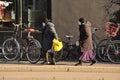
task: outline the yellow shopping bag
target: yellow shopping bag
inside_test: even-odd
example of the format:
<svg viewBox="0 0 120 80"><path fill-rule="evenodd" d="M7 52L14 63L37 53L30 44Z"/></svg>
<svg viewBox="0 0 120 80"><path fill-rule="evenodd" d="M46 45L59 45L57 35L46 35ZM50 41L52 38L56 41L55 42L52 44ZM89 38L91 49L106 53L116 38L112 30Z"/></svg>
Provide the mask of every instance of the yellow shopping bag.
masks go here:
<svg viewBox="0 0 120 80"><path fill-rule="evenodd" d="M60 51L63 47L62 41L60 41L54 38L53 41L53 49L55 52Z"/></svg>

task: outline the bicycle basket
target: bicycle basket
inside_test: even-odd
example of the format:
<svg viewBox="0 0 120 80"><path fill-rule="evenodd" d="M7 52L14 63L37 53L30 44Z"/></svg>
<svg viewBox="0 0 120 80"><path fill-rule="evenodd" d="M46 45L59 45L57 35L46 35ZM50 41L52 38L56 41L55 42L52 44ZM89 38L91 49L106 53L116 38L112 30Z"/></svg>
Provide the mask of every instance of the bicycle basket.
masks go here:
<svg viewBox="0 0 120 80"><path fill-rule="evenodd" d="M63 47L62 41L56 40L58 39L53 39L53 48L54 52L56 52L60 51Z"/></svg>

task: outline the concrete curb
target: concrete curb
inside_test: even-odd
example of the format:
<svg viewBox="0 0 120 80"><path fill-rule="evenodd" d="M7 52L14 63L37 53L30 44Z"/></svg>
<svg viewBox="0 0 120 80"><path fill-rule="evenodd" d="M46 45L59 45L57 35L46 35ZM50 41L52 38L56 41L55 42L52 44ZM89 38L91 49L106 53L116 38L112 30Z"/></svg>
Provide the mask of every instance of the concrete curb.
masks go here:
<svg viewBox="0 0 120 80"><path fill-rule="evenodd" d="M113 66L115 65L110 66L106 65L102 66L99 64L100 65L88 66L81 66L65 65L40 65L34 64L36 65L28 64L0 64L0 80L120 80L120 68L119 64L118 66Z"/></svg>
<svg viewBox="0 0 120 80"><path fill-rule="evenodd" d="M6 65L0 65L0 72L91 72L106 73L120 73L120 67L109 67L95 66L58 66L60 65L56 66L58 65L53 66L49 65L50 66L46 65L41 66L39 65L40 66L36 65L8 65L10 66Z"/></svg>

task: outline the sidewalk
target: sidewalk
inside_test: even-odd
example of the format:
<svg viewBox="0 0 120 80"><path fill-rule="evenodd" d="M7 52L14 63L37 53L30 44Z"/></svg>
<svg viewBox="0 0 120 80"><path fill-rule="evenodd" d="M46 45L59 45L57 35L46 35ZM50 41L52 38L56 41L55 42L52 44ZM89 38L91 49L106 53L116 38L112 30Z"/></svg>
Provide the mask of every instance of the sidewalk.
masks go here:
<svg viewBox="0 0 120 80"><path fill-rule="evenodd" d="M57 65L41 65L40 63L36 64L31 64L27 62L26 63L22 62L18 63L20 64L16 63L12 62L13 63L0 64L0 80L120 80L120 64L98 63L92 66L89 66L89 63L82 64L84 65L82 66L74 66L75 62L58 62Z"/></svg>

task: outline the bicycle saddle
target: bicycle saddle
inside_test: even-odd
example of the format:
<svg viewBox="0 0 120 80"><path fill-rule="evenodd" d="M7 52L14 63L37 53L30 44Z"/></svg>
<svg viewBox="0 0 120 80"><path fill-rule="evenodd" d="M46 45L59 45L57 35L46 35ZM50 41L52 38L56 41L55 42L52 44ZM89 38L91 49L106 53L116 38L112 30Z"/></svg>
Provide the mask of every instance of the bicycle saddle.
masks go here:
<svg viewBox="0 0 120 80"><path fill-rule="evenodd" d="M65 37L70 38L74 37L71 35L65 35Z"/></svg>

